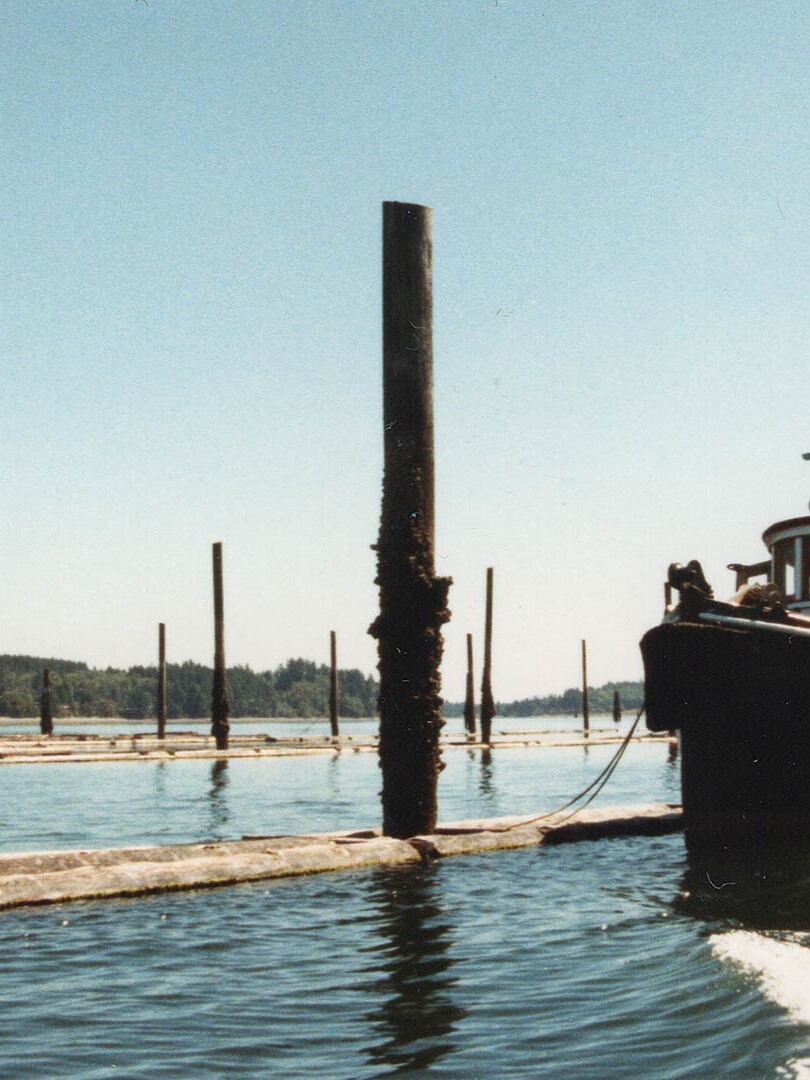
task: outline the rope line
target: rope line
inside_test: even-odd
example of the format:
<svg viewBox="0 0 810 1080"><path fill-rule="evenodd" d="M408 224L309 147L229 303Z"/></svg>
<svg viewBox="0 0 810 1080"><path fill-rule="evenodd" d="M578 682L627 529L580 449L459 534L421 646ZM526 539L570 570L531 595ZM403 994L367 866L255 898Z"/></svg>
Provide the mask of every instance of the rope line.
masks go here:
<svg viewBox="0 0 810 1080"><path fill-rule="evenodd" d="M493 832L505 832L552 817L573 806L590 792L592 792L586 801L561 820L567 820L575 814L589 805L593 800L599 794L613 774L628 746L646 708L643 702L636 716L623 741L611 759L599 775L588 785L570 800L555 809L505 827L489 830Z"/></svg>

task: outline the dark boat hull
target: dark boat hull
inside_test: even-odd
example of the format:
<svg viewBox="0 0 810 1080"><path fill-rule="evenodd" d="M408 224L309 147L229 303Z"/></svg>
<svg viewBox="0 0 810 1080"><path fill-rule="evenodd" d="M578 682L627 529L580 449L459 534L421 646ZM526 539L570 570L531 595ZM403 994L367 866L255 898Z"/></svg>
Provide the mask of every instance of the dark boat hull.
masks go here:
<svg viewBox="0 0 810 1080"><path fill-rule="evenodd" d="M737 848L741 845L810 846L810 638L766 630L732 628L687 621L665 623L650 630L640 642L644 662L647 724L652 731L676 730L680 733L682 793L687 844L693 849Z"/></svg>

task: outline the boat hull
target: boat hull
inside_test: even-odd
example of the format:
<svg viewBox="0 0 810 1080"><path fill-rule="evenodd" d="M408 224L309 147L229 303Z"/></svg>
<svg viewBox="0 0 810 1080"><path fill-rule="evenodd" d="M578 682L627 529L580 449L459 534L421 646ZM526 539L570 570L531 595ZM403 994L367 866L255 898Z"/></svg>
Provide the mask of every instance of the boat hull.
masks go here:
<svg viewBox="0 0 810 1080"><path fill-rule="evenodd" d="M810 638L757 629L741 629L683 621L662 624L647 632L640 645L644 662L647 724L651 731L678 730L680 738L682 794L687 845L692 849L736 848L742 845L810 846Z"/></svg>

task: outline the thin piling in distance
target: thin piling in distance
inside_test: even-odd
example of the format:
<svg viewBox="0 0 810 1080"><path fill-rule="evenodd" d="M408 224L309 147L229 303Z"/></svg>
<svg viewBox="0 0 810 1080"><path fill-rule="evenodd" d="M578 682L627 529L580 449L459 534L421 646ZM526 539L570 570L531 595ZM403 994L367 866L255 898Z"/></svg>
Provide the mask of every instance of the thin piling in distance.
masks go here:
<svg viewBox="0 0 810 1080"><path fill-rule="evenodd" d="M335 738L339 737L338 702L338 680L336 638L336 631L330 631L330 673L329 706L331 736Z"/></svg>
<svg viewBox="0 0 810 1080"><path fill-rule="evenodd" d="M429 207L387 201L383 206L383 388L384 470L380 531L376 548L380 611L369 632L378 640L380 734L379 751L382 774L383 834L401 839L433 830L437 820L437 782L441 764L439 737L443 724L440 673L443 645L441 627L449 618L447 599L451 579L435 575L432 311L432 221Z"/></svg>
<svg viewBox="0 0 810 1080"><path fill-rule="evenodd" d="M228 750L229 722L228 724L229 708L225 660L222 543L216 541L213 545L213 582L215 643L212 700L212 722L211 733L215 738L217 750Z"/></svg>
<svg viewBox="0 0 810 1080"><path fill-rule="evenodd" d="M491 676L493 606L493 568L489 567L486 573L486 596L484 654L481 690L480 724L481 728L481 741L488 745L491 741L491 722L495 714L495 707L492 689Z"/></svg>
<svg viewBox="0 0 810 1080"><path fill-rule="evenodd" d="M581 642L582 660L582 700L583 722L583 733L586 738L589 734L589 709L588 688L587 665L587 647L586 642L583 638Z"/></svg>
<svg viewBox="0 0 810 1080"><path fill-rule="evenodd" d="M613 698L613 719L616 724L620 723L622 719L622 711L619 690L615 688Z"/></svg>
<svg viewBox="0 0 810 1080"><path fill-rule="evenodd" d="M159 623L158 644L158 674L157 697L157 739L164 739L166 731L167 701L166 660L165 623Z"/></svg>
<svg viewBox="0 0 810 1080"><path fill-rule="evenodd" d="M476 719L473 666L473 638L469 632L466 636L467 652L467 662L466 689L464 711L464 722L467 733L474 736L476 731Z"/></svg>
<svg viewBox="0 0 810 1080"><path fill-rule="evenodd" d="M43 681L40 702L40 734L49 736L53 734L53 722L50 679L50 672L47 668L43 670Z"/></svg>

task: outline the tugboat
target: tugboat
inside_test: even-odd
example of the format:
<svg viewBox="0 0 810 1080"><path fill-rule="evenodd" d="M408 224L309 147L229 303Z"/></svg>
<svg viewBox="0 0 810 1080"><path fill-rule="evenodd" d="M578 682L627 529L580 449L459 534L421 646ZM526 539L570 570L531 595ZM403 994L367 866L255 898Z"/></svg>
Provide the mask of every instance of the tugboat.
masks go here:
<svg viewBox="0 0 810 1080"><path fill-rule="evenodd" d="M662 623L647 632L640 643L644 663L647 727L654 732L675 731L679 734L683 811L687 846L690 851L745 850L754 847L810 849L810 515L777 522L766 529L762 538L771 558L752 564L729 563L736 576L736 593L727 601L717 601L698 561L669 566L667 593L675 589L680 596L675 606L668 602Z"/></svg>

